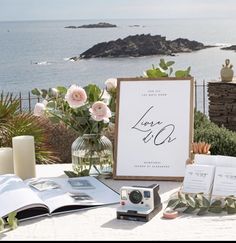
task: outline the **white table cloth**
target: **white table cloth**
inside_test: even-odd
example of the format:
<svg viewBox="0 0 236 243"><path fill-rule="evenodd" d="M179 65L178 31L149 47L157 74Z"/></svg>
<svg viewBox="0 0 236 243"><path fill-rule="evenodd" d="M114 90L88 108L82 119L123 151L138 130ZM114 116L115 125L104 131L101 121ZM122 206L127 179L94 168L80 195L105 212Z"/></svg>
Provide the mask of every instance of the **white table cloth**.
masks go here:
<svg viewBox="0 0 236 243"><path fill-rule="evenodd" d="M232 240L236 239L236 215L226 215L222 214L218 215L197 216L191 215L184 215L172 220L162 219L163 212L158 213L151 221L146 223L140 222L121 220L116 220L116 211L117 205L108 206L91 209L65 214L49 217L43 217L22 222L19 223L19 227L15 230L6 232L0 234L0 240L100 240L152 240ZM181 184L180 182L168 182L162 181L158 182L150 181L121 181L108 179L103 181L108 185L118 191L122 185L149 185L157 182L160 186L160 193L164 208L169 197L172 193L178 190ZM71 170L71 164L64 165L37 165L37 177L51 177L64 176L63 170Z"/></svg>

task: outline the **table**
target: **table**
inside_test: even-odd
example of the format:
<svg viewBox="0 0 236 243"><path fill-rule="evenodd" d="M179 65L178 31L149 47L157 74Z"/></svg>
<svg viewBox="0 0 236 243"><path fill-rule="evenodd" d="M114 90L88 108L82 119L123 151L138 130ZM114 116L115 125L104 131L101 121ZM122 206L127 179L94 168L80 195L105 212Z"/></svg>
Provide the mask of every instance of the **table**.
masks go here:
<svg viewBox="0 0 236 243"><path fill-rule="evenodd" d="M36 219L29 220L19 223L19 227L15 230L6 232L0 235L0 240L94 240L98 241L117 240L204 240L231 240L235 239L236 215L209 215L200 217L192 215L184 215L172 220L162 219L163 212L158 213L151 221L146 223L133 221L119 220L116 219L116 210L118 204L91 209L49 217L43 217ZM106 179L104 182L109 186L118 191L122 185L149 185L153 183L158 183L160 186L160 193L164 209L170 195L178 190L181 185L181 182L168 182L162 181L156 182L152 181L126 181ZM37 177L64 177L64 170L71 170L71 164L57 164L55 165L37 165Z"/></svg>

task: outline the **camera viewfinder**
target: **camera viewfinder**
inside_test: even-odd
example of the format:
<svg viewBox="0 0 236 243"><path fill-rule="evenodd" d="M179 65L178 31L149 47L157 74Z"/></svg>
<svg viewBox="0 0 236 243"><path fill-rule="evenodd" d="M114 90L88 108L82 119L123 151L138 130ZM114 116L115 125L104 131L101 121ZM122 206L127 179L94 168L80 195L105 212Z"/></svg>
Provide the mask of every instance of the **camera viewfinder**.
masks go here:
<svg viewBox="0 0 236 243"><path fill-rule="evenodd" d="M144 191L144 198L150 198L151 197L150 192L151 191Z"/></svg>

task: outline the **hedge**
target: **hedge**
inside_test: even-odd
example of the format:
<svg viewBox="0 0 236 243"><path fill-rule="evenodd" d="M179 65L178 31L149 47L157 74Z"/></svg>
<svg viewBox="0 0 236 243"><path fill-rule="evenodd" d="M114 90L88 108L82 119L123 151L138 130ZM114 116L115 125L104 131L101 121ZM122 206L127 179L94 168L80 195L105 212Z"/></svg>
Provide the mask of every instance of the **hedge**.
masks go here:
<svg viewBox="0 0 236 243"><path fill-rule="evenodd" d="M194 124L194 142L206 142L211 144L212 145L210 150L212 155L220 155L235 156L236 158L236 132L231 131L227 129L224 127L220 127L214 123L209 120L206 115L198 111L195 111Z"/></svg>

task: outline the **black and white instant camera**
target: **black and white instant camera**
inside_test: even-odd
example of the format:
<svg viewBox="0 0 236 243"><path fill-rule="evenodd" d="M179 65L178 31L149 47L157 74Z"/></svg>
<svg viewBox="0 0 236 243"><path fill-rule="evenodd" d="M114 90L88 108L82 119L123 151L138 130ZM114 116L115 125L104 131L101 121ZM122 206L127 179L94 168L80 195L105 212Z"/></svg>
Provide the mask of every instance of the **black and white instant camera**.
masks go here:
<svg viewBox="0 0 236 243"><path fill-rule="evenodd" d="M141 186L125 186L120 189L120 193L121 199L119 208L117 210L117 219L123 219L130 220L147 222L148 221L156 215L162 208L161 198L160 197L158 193L159 189L159 185L155 184L152 185L147 187Z"/></svg>

